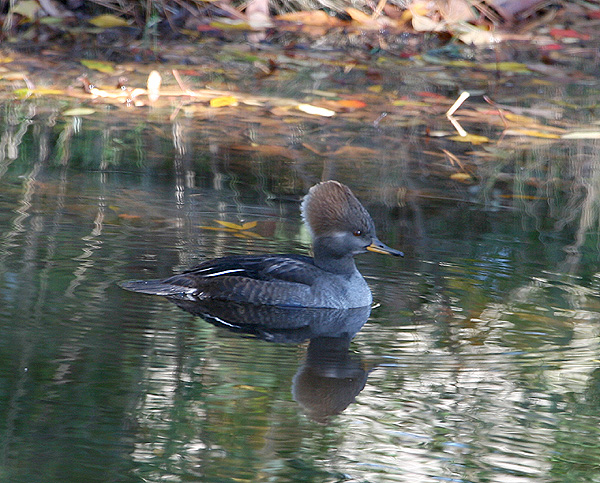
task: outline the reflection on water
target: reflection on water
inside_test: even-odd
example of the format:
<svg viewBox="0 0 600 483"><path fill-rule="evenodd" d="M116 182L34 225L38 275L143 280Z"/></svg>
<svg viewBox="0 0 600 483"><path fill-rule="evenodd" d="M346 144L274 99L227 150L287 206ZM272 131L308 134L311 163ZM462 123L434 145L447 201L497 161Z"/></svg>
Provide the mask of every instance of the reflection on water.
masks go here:
<svg viewBox="0 0 600 483"><path fill-rule="evenodd" d="M193 314L201 317L205 320L239 333L253 334L264 340L281 343L299 343L309 340L305 362L294 376L293 387L294 398L315 421L327 422L329 417L340 413L353 401L358 393L363 389L368 373L362 366L360 357L349 354L350 341L366 322L371 312L371 306L352 309L311 309L265 306L254 306L250 304L226 303L217 301L205 302L175 300L176 305Z"/></svg>
<svg viewBox="0 0 600 483"><path fill-rule="evenodd" d="M15 106L5 120L0 172L0 479L13 482L116 481L433 481L597 481L600 462L599 307L600 271L597 243L597 147L593 144L522 147L520 162L494 173L491 165L481 164L481 182L471 185L449 182L443 163L427 162L390 128L356 132L353 143L377 143L374 133L391 138L385 158L360 158L360 170L340 160L302 154L295 161L257 152L241 154L226 148L227 140L216 125L184 119L167 136L150 122L135 134L126 124L59 122L50 113L34 112ZM115 284L122 279L164 277L207 258L237 253L306 252L310 240L298 217L298 199L319 177L335 177L352 186L374 217L381 238L406 252L404 260L365 255L356 260L374 292L375 307L353 312L267 313L234 306L178 308L166 300L127 293ZM323 134L299 123L308 142Z"/></svg>

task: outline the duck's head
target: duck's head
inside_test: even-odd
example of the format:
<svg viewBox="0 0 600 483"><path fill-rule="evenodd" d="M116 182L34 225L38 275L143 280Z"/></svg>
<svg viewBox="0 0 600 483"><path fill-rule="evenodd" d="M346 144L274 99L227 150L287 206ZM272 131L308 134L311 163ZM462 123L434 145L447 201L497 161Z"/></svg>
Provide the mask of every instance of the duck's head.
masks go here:
<svg viewBox="0 0 600 483"><path fill-rule="evenodd" d="M320 258L338 259L356 255L368 251L399 256L403 256L402 252L388 247L377 238L374 223L370 215L354 195L348 187L336 181L325 181L312 187L304 198L301 207L302 215L313 239L315 258L318 262Z"/></svg>

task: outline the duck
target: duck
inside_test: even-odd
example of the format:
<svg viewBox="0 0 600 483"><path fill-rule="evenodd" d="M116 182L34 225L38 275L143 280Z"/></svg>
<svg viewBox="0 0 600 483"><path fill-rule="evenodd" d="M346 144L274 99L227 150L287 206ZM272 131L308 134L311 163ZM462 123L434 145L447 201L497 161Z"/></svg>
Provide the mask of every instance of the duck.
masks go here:
<svg viewBox="0 0 600 483"><path fill-rule="evenodd" d="M206 261L183 272L164 279L126 281L119 284L124 289L145 294L163 296L175 301L180 300L204 302L212 300L249 304L286 307L351 309L370 306L373 300L370 288L356 266L354 256L368 252L397 256L403 256L402 252L389 247L378 239L372 217L346 185L334 180L328 180L312 186L302 200L301 207L302 218L311 236L313 256L292 254L232 255Z"/></svg>

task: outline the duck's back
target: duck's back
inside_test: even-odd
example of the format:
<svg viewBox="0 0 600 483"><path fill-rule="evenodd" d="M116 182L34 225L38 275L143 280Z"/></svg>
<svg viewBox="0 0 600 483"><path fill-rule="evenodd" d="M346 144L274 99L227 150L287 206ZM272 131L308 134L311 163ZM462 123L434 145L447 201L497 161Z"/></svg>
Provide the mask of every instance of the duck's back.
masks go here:
<svg viewBox="0 0 600 483"><path fill-rule="evenodd" d="M159 295L181 300L221 300L265 305L336 308L352 308L370 305L372 300L370 291L364 280L358 271L345 275L338 275L323 270L316 266L312 258L300 255L230 256L208 261L182 273L163 280L131 281L121 284L125 289L148 294Z"/></svg>

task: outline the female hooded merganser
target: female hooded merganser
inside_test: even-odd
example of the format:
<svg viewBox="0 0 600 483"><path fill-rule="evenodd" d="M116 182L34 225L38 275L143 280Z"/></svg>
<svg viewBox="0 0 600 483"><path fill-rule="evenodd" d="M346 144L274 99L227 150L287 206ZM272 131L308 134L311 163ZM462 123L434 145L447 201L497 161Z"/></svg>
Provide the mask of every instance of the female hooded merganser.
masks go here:
<svg viewBox="0 0 600 483"><path fill-rule="evenodd" d="M131 291L164 296L176 300L220 300L273 306L347 309L367 306L372 303L372 294L363 277L357 269L353 257L367 251L402 256L402 252L389 248L377 238L372 218L348 187L336 181L326 181L313 186L303 200L301 207L302 216L312 236L314 257L293 254L230 256L207 261L182 273L163 280L131 281L122 283L120 287Z"/></svg>

